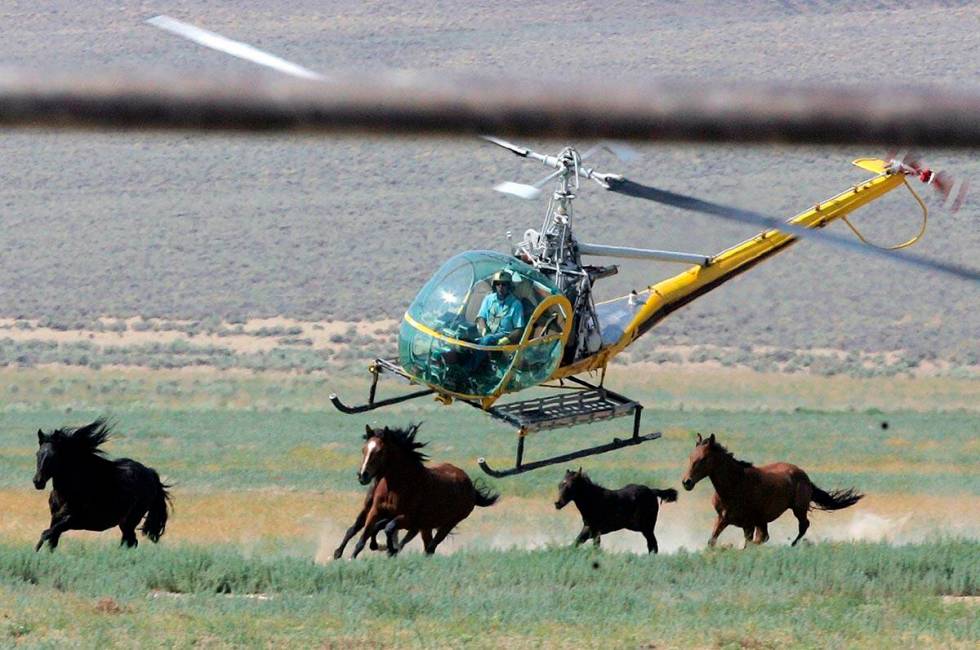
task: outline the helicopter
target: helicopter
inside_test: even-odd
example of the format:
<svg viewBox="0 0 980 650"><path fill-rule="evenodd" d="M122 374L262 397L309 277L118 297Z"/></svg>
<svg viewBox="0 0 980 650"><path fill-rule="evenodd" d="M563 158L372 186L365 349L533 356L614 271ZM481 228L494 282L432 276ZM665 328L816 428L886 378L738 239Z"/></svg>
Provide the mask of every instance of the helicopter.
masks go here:
<svg viewBox="0 0 980 650"><path fill-rule="evenodd" d="M479 466L491 476L503 477L656 439L660 433L640 434L642 404L603 386L607 367L616 356L672 312L805 238L855 250L897 257L903 261L977 281L978 272L945 262L890 252L913 245L924 233L927 208L906 180L914 177L940 191L953 209L962 203L966 185L953 183L945 174L932 172L907 155L854 161L874 176L786 221L662 190L585 166L587 156L571 146L554 155L545 155L490 135L486 141L549 167L554 171L533 186L507 182L496 189L524 198L537 198L547 182L555 183L541 229L529 229L508 254L489 251L468 251L453 257L438 270L409 306L400 328L398 357L378 358L369 367L372 378L367 403L350 407L333 394L332 403L344 413L361 413L430 395L447 404L458 401L479 409L518 429L516 459L513 467L498 471L479 458ZM765 227L759 234L716 254L656 250L583 242L574 237L574 201L582 180L594 182L604 190ZM908 187L923 211L923 229L909 241L886 249L871 247L847 216L901 185ZM632 435L606 444L532 462L524 462L525 438L533 432L633 416ZM593 290L596 283L616 272L617 267L586 265L583 255L674 262L685 266L679 274L617 299L597 303ZM523 327L514 339L488 344L477 343L476 322L482 299L491 292L494 277L506 272L521 304ZM155 26L206 45L310 81L331 83L330 78L246 45L164 16L147 21ZM381 375L392 374L425 388L390 398L376 399ZM557 387L557 395L503 403L501 397L535 386ZM818 230L836 220L844 220L861 242ZM598 384L581 377L599 373Z"/></svg>
<svg viewBox="0 0 980 650"><path fill-rule="evenodd" d="M477 463L485 473L498 478L654 440L660 433L641 434L642 404L603 386L610 361L672 312L787 248L801 237L815 237L842 247L881 253L907 248L923 236L927 215L926 205L905 180L913 176L939 190L953 210L962 203L966 187L928 169L904 153L888 160L865 158L854 163L875 176L785 221L660 190L584 165L593 150L581 154L573 146L548 156L493 136L483 136L484 140L524 158L540 162L553 171L535 184L502 183L494 189L526 199L538 198L549 181L554 184L541 229L528 229L508 254L491 251L466 251L447 260L421 289L408 308L400 324L397 356L377 358L368 368L372 377L366 404L348 405L335 393L329 397L336 408L347 414L362 413L431 395L446 405L456 401L475 407L518 430L514 466L499 471L480 458ZM764 232L715 254L636 248L578 241L574 233L574 202L582 181L590 181L607 191L764 226ZM887 250L870 247L847 215L902 185L910 190L923 211L922 229L915 237ZM530 433L629 416L633 418L632 435L602 445L525 463L525 441ZM679 274L619 298L597 303L593 290L597 282L616 273L618 267L589 265L582 258L592 256L675 262L686 267ZM306 80L330 83L325 76L245 44L165 16L149 19L147 23L198 43ZM481 341L478 325L481 308L501 273L506 276L522 311L519 330L492 342ZM379 379L386 373L420 386L421 390L378 400ZM501 397L539 385L559 389L548 397L502 402ZM863 243L816 231L836 220L844 220ZM937 269L944 263L907 256L906 261ZM597 384L582 377L600 375ZM963 269L945 268L961 275Z"/></svg>
<svg viewBox="0 0 980 650"><path fill-rule="evenodd" d="M586 157L570 146L551 157L497 138L485 136L486 140L523 157L537 160L556 170L533 185L503 182L494 189L526 199L536 198L547 181L556 181L540 231L529 228L508 255L490 251L467 251L450 258L421 289L405 313L400 326L398 358L377 358L370 367L372 381L367 404L349 407L335 393L329 399L342 413L359 413L432 394L446 405L458 401L475 406L518 430L514 467L499 470L480 457L477 464L489 475L500 478L583 457L599 454L659 438L660 432L641 434L642 404L603 386L609 362L671 313L788 248L803 234L842 219L866 246L868 242L847 215L904 185L922 210L922 225L914 238L878 251L907 249L923 236L928 214L926 204L907 181L910 176L937 187L952 210L958 209L966 195L963 183L954 185L946 174L930 171L906 156L891 159L861 158L853 163L874 176L802 212L714 255L583 242L575 238L573 204L581 179L593 181L603 189L643 199L701 210L714 205L640 184L616 174L603 173L582 164ZM525 440L529 433L633 415L632 435L597 446L531 462L524 462ZM589 256L674 262L685 267L680 273L618 298L596 302L593 289L597 282L618 272L618 266L593 266L582 261ZM512 279L513 290L525 311L521 331L494 343L481 342L476 324L483 304L501 273ZM376 400L377 381L386 372L427 388L388 399ZM500 397L536 386L560 389L556 395L499 403ZM598 384L586 380L582 375L599 375ZM754 221L770 218L754 214ZM478 354L481 363L469 362Z"/></svg>

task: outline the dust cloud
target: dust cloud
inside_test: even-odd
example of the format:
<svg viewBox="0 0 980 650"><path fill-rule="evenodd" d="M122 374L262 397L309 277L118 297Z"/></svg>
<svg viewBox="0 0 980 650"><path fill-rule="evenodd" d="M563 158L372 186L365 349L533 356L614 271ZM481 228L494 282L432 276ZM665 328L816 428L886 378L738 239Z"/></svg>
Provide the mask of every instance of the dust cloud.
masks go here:
<svg viewBox="0 0 980 650"><path fill-rule="evenodd" d="M810 516L811 526L804 538L804 543L833 542L883 542L898 545L922 542L943 537L980 539L980 520L975 516L961 517L958 512L881 509L872 506L831 513L813 512ZM481 517L479 512L462 524L438 549L438 554L450 554L463 550L533 550L571 545L582 525L576 512L565 511L530 521L513 506L507 511L499 511L492 516ZM669 504L662 508L656 531L660 553L704 550L713 524L713 513L704 508L684 510ZM603 552L645 554L647 550L644 538L636 532L620 531L602 536L601 545ZM328 562L347 528L344 522L326 521L321 528L316 556L316 562ZM788 512L771 525L769 546L786 546L796 537L797 521ZM742 529L728 528L720 537L719 546L741 548L743 541ZM404 552L422 553L421 543L416 537ZM348 546L345 556L349 558L356 536Z"/></svg>

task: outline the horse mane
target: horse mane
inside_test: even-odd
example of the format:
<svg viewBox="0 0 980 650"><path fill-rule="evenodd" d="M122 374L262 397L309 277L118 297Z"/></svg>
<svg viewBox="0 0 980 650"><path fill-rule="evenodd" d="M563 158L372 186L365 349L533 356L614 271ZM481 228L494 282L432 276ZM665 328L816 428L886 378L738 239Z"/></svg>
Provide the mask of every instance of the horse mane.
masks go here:
<svg viewBox="0 0 980 650"><path fill-rule="evenodd" d="M575 474L578 478L577 480L584 484L585 486L592 487L598 485L583 471L575 472Z"/></svg>
<svg viewBox="0 0 980 650"><path fill-rule="evenodd" d="M421 465L430 458L420 450L428 444L416 441L416 435L422 423L421 422L404 428L390 428L386 426L382 429L373 429L365 433L364 439L368 440L373 437L377 437L387 442L392 442L407 455L407 457Z"/></svg>
<svg viewBox="0 0 980 650"><path fill-rule="evenodd" d="M753 463L733 457L735 455L725 447L716 441L713 441L712 446L733 461L739 466L745 468L749 468L754 467Z"/></svg>
<svg viewBox="0 0 980 650"><path fill-rule="evenodd" d="M85 453L98 456L102 456L106 453L98 447L104 444L112 435L112 424L105 418L100 417L91 423L80 427L65 427L54 430L46 437L54 444L68 448L77 453Z"/></svg>

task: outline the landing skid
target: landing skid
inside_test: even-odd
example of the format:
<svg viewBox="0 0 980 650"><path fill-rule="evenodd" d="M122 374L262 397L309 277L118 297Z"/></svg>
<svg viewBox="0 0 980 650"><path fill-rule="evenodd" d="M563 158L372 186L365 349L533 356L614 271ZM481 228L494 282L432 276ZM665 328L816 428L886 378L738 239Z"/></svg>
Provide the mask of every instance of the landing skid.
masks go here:
<svg viewBox="0 0 980 650"><path fill-rule="evenodd" d="M351 406L344 404L336 393L330 394L329 399L336 408L345 414L356 414L365 412L430 395L434 393L434 389L426 389L382 400L376 400L376 392L381 373L388 372L407 380L411 380L399 365L388 360L382 359L377 359L369 368L372 375L372 381L369 391L369 398L366 404Z"/></svg>
<svg viewBox="0 0 980 650"><path fill-rule="evenodd" d="M482 456L477 462L481 469L492 477L503 478L576 459L608 452L660 438L662 434L658 432L640 435L642 405L622 395L571 376L571 383L578 384L579 388L569 388L571 394L566 394L505 404L487 409L491 415L518 428L515 465L511 468L500 470L493 469ZM627 439L615 438L609 443L532 462L524 463L525 441L528 433L605 420L633 414L633 435Z"/></svg>
<svg viewBox="0 0 980 650"><path fill-rule="evenodd" d="M575 377L568 377L560 387L563 393L546 397L499 404L486 409L476 401L460 400L517 429L516 458L513 467L500 470L492 468L483 457L478 459L478 466L488 475L499 478L520 474L547 466L604 453L658 439L663 435L659 432L640 435L640 426L643 405L627 397ZM525 440L529 433L598 422L633 415L633 432L629 438L615 438L609 443L531 462L524 462ZM414 384L412 379L395 360L376 359L369 369L373 376L367 403L354 406L344 404L336 394L330 394L330 400L338 410L348 414L362 413L436 393L435 389L426 389L382 400L375 399L381 373L391 373Z"/></svg>

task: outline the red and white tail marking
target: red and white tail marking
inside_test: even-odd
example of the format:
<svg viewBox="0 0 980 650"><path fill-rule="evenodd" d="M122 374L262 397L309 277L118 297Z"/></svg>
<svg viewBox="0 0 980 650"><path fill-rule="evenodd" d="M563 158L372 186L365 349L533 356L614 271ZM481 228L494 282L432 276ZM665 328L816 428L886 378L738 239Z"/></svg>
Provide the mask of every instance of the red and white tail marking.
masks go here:
<svg viewBox="0 0 980 650"><path fill-rule="evenodd" d="M943 207L949 211L954 213L960 209L964 203L969 186L967 182L956 178L944 171L934 171L926 167L915 157L907 151L893 152L889 157L893 169L909 176L915 176L922 182L930 186L942 196Z"/></svg>

